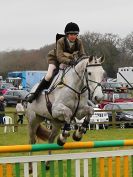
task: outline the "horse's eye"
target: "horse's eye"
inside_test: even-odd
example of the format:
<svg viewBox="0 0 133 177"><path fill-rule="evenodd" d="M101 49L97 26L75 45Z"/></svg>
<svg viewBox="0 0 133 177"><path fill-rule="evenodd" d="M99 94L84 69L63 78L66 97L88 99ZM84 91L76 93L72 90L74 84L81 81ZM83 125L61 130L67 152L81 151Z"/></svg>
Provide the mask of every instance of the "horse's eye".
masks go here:
<svg viewBox="0 0 133 177"><path fill-rule="evenodd" d="M88 75L91 75L91 72L88 72Z"/></svg>

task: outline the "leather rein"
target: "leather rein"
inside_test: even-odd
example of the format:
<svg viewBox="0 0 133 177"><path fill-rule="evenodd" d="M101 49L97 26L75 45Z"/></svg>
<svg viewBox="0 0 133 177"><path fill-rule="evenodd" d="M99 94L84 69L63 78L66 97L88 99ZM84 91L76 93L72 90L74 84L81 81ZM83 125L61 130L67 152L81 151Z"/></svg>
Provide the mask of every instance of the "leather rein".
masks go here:
<svg viewBox="0 0 133 177"><path fill-rule="evenodd" d="M81 81L83 81L85 77L86 82L86 86L82 88L80 92L76 90L68 85L64 83L63 79L66 74L70 69L71 68L70 66L66 72L66 70L62 70L64 71L61 78L61 81L58 83L54 85L53 83L53 86L49 89L51 90L45 91L45 95L47 108L51 116L52 116L52 104L49 98L49 94L59 85L65 85L63 86L67 87L75 93L77 94L78 100L75 110L73 114L70 119L71 121L76 115L77 111L79 107L81 95L88 90L88 99L91 100L95 91L98 86L102 86L100 85L102 84L95 81L88 79L88 76L87 67L101 66L101 64L95 64L89 65L87 64L83 75L82 77L79 75L75 68L75 65L74 68L75 72ZM90 86L89 88L88 81L95 83L97 83L97 84L92 94L91 93ZM56 82L58 78L58 76L55 82L56 83Z"/></svg>

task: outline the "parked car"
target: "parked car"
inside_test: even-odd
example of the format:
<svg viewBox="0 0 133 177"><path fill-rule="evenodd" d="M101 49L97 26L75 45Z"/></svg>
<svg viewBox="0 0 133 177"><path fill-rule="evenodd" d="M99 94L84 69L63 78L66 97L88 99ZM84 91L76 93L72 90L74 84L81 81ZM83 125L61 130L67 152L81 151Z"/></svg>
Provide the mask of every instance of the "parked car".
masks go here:
<svg viewBox="0 0 133 177"><path fill-rule="evenodd" d="M99 107L99 108L103 109L106 104L120 102L133 102L133 98L131 94L131 92L130 94L127 88L120 88L122 89L113 90L107 89L109 90L104 91L103 95L104 94L103 100L100 102Z"/></svg>
<svg viewBox="0 0 133 177"><path fill-rule="evenodd" d="M116 121L127 121L127 123L121 123L119 126L122 128L128 127L130 127L128 126L133 127L133 123L130 123L130 121L133 121L133 102L123 102L119 103L110 103L104 106L104 110L116 110ZM109 120L110 121L112 121L112 112L108 112ZM123 109L126 109L126 111L123 111ZM129 110L131 111L128 111Z"/></svg>
<svg viewBox="0 0 133 177"><path fill-rule="evenodd" d="M109 89L117 89L122 87L122 84L117 82L103 82L101 83L104 90Z"/></svg>
<svg viewBox="0 0 133 177"><path fill-rule="evenodd" d="M9 105L16 105L18 101L18 100L22 100L22 103L25 104L26 103L26 99L24 98L30 93L28 91L24 90L9 90L3 95L4 97L4 103L6 106Z"/></svg>
<svg viewBox="0 0 133 177"><path fill-rule="evenodd" d="M97 111L102 109L95 107L94 108L94 113L90 119L90 124L91 126L95 124L97 122L109 122L109 120L108 113L106 112L99 112ZM79 120L75 118L76 119L76 123L78 124L82 124L85 118L85 116L83 119ZM100 126L98 127L103 128L103 123L98 125ZM104 127L107 128L108 128L108 124L104 124Z"/></svg>
<svg viewBox="0 0 133 177"><path fill-rule="evenodd" d="M18 88L15 87L10 83L1 82L0 85L0 95L6 94L5 93L9 90L16 90Z"/></svg>

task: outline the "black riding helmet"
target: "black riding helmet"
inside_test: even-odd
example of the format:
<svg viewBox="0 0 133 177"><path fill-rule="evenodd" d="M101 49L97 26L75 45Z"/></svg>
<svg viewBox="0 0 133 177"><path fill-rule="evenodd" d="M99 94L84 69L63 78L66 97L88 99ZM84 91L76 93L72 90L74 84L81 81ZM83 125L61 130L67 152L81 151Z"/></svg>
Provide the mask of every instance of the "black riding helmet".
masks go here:
<svg viewBox="0 0 133 177"><path fill-rule="evenodd" d="M79 30L79 26L75 23L71 22L67 24L64 31L65 34L79 34L80 28Z"/></svg>

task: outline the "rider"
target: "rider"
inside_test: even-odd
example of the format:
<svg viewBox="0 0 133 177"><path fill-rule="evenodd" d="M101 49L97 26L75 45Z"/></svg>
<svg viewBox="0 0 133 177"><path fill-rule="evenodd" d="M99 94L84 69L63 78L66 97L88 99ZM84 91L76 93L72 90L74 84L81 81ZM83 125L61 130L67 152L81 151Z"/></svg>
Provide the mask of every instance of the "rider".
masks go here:
<svg viewBox="0 0 133 177"><path fill-rule="evenodd" d="M61 38L57 40L58 36L56 34L56 48L48 53L48 58L47 56L49 67L48 65L48 70L46 75L45 78L44 77L34 93L29 96L27 100L28 102L32 103L32 101L38 98L40 94L44 89L48 89L49 85L50 86L53 74L56 69L58 69L60 64L71 65L72 67L75 63L75 54L77 58L78 58L84 55L85 55L84 48L81 39L78 38L79 30L80 32L78 25L75 23L71 22L67 24L64 31L65 35L61 35ZM63 36L65 37L62 37Z"/></svg>

